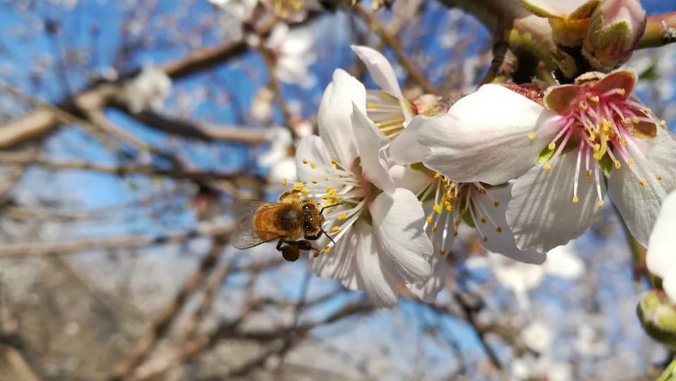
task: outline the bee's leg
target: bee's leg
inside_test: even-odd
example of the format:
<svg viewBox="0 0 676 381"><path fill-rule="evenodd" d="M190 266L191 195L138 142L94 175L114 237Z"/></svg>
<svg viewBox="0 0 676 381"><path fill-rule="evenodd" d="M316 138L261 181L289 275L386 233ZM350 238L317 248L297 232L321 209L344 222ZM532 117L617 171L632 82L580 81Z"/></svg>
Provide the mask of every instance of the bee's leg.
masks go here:
<svg viewBox="0 0 676 381"><path fill-rule="evenodd" d="M315 235L311 236L305 236L304 238L307 240L316 240L318 239L322 236L323 232L321 231Z"/></svg>
<svg viewBox="0 0 676 381"><path fill-rule="evenodd" d="M283 193L279 198L279 201L282 202L286 199L289 198L294 198L300 200L300 194L299 196L300 191L293 189Z"/></svg>
<svg viewBox="0 0 676 381"><path fill-rule="evenodd" d="M314 251L314 257L318 257L320 254L320 250L316 248L312 245L312 243L307 240L302 240L297 242L297 246L302 250Z"/></svg>
<svg viewBox="0 0 676 381"><path fill-rule="evenodd" d="M290 262L294 262L298 260L300 256L300 251L298 246L296 245L291 245L291 244L286 246L281 249L283 258L286 260Z"/></svg>
<svg viewBox="0 0 676 381"><path fill-rule="evenodd" d="M290 262L294 262L299 259L300 255L300 250L296 242L287 242L280 239L277 244L276 249L281 252L284 259ZM282 248L283 243L288 244Z"/></svg>

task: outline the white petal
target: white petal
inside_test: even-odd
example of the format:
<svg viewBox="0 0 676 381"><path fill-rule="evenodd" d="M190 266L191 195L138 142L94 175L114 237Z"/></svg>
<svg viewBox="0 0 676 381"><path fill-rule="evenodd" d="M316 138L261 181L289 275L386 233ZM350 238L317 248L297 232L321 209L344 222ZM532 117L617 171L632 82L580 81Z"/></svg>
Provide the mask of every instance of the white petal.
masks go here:
<svg viewBox="0 0 676 381"><path fill-rule="evenodd" d="M373 224L379 243L383 249L384 256L388 259L397 275L397 280L407 284L419 282L430 276L431 270L427 259L432 253L433 249L432 244L423 229L425 220L424 212L413 192L397 187L391 199L385 194L381 194L374 200L369 209L373 218Z"/></svg>
<svg viewBox="0 0 676 381"><path fill-rule="evenodd" d="M429 148L423 145L418 142L418 136L422 128L428 123L431 118L423 116L416 116L398 136L390 143L389 150L390 157L395 163L404 165L413 163L422 162L424 155L430 151Z"/></svg>
<svg viewBox="0 0 676 381"><path fill-rule="evenodd" d="M296 161L292 158L288 157L279 161L273 166L272 166L268 175L268 182L271 184L278 184L285 180L289 182L296 181L297 179L297 168Z"/></svg>
<svg viewBox="0 0 676 381"><path fill-rule="evenodd" d="M273 29L266 43L267 47L273 50L275 50L283 44L289 34L289 28L287 24L283 23L278 23Z"/></svg>
<svg viewBox="0 0 676 381"><path fill-rule="evenodd" d="M432 181L434 181L433 177L428 173L418 169L414 169L407 165L393 165L389 170L389 174L393 179L396 187L407 189L417 195L430 185Z"/></svg>
<svg viewBox="0 0 676 381"><path fill-rule="evenodd" d="M441 173L455 182L482 182L494 185L502 184L521 175L534 165L540 153L554 137L560 127L558 117L531 100L499 85L484 85L475 93L465 97L453 105L447 114L424 121L418 139L419 143L430 148L430 152L425 155L423 161L427 167Z"/></svg>
<svg viewBox="0 0 676 381"><path fill-rule="evenodd" d="M369 47L352 45L352 49L366 66L374 81L381 89L398 98L403 100L403 96L400 89L397 78L392 67L387 59L379 52Z"/></svg>
<svg viewBox="0 0 676 381"><path fill-rule="evenodd" d="M676 303L676 268L672 267L669 272L666 273L663 278L662 286L667 295L672 302Z"/></svg>
<svg viewBox="0 0 676 381"><path fill-rule="evenodd" d="M314 134L301 140L296 150L296 160L298 179L302 181L308 182L314 179L322 178L327 175L321 168L328 168L331 164L326 147L322 139ZM313 168L308 164L315 163L317 168Z"/></svg>
<svg viewBox="0 0 676 381"><path fill-rule="evenodd" d="M650 238L646 259L648 269L654 274L664 278L669 271L676 270L676 192L672 192L663 203L659 217L656 222Z"/></svg>
<svg viewBox="0 0 676 381"><path fill-rule="evenodd" d="M313 273L319 277L328 278L332 278L341 280L344 286L350 289L355 290L359 289L359 285L360 281L357 268L356 253L358 248L359 232L354 229L349 230L328 253L323 253L315 258L311 255L311 265Z"/></svg>
<svg viewBox="0 0 676 381"><path fill-rule="evenodd" d="M515 182L512 191L512 201L508 204L507 221L515 235L517 246L522 249L533 248L541 252L546 252L557 246L562 245L586 232L590 227L600 209L597 205L599 201L594 177L586 178L585 170L581 169L578 178L578 194L579 202L573 204L575 174L578 149L564 154L550 163L553 169L546 172L540 164L534 167ZM605 192L602 178L600 182L602 196ZM601 169L594 162L597 172Z"/></svg>
<svg viewBox="0 0 676 381"><path fill-rule="evenodd" d="M428 303L434 303L439 292L444 288L448 266L446 255L440 255L437 253L430 258L430 262L432 269L432 275L427 280L414 284L406 285L407 289L415 296L421 300Z"/></svg>
<svg viewBox="0 0 676 381"><path fill-rule="evenodd" d="M321 101L318 114L318 122L319 134L324 141L331 157L336 159L344 168L349 168L357 156L357 149L352 127L351 115L353 110L353 102L361 110L365 110L366 94L364 86L357 80L346 72L339 69L334 72L333 81L326 89Z"/></svg>
<svg viewBox="0 0 676 381"><path fill-rule="evenodd" d="M394 190L394 182L389 173L389 167L385 158L384 148L388 143L387 138L380 134L371 120L354 104L352 116L352 123L354 130L354 136L356 140L363 175L372 183L385 192L391 194Z"/></svg>
<svg viewBox="0 0 676 381"><path fill-rule="evenodd" d="M397 303L396 283L392 275L387 271L379 253L380 249L375 236L373 227L361 220L356 223L355 229L358 231L358 236L356 249L356 260L362 285L364 290L372 301L376 306L390 308Z"/></svg>
<svg viewBox="0 0 676 381"><path fill-rule="evenodd" d="M475 216L480 221L474 221L476 228L487 238L483 242L483 246L492 252L502 254L521 262L536 264L542 264L547 259L547 255L532 249L522 251L517 247L513 233L509 227L506 220L506 214L507 208L511 199L511 193L512 185L507 186L488 188L485 194L473 193L474 212ZM481 218L485 218L486 223L481 222ZM497 227L501 227L499 233Z"/></svg>
<svg viewBox="0 0 676 381"><path fill-rule="evenodd" d="M676 143L668 132L658 127L657 136L649 141L636 141L630 142L625 146L634 160L633 170L638 174L639 179L632 173L628 165L624 162L619 170L613 168L608 180L609 193L632 234L643 246L647 245L650 234L659 213L661 204L668 194L676 188ZM646 186L640 185L640 180L646 180ZM661 174L661 181L656 177Z"/></svg>

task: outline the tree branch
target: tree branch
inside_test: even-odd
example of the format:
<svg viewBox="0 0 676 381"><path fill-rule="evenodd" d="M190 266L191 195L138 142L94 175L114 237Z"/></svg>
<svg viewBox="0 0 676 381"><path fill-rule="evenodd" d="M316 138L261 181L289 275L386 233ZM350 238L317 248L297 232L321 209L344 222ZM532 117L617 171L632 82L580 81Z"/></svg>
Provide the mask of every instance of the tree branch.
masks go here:
<svg viewBox="0 0 676 381"><path fill-rule="evenodd" d="M646 29L644 34L637 48L647 48L664 46L665 45L676 42L676 11L657 15L649 16L647 20Z"/></svg>

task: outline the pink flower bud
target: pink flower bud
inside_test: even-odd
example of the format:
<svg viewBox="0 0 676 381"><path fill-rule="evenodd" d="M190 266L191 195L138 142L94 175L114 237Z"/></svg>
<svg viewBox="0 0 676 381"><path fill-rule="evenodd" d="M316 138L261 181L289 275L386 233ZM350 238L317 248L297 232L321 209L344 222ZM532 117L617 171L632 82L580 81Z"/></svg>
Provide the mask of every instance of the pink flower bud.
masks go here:
<svg viewBox="0 0 676 381"><path fill-rule="evenodd" d="M609 71L619 66L630 58L645 30L646 24L646 13L638 0L604 0L596 9L592 15L583 44L583 53L593 67L598 70Z"/></svg>

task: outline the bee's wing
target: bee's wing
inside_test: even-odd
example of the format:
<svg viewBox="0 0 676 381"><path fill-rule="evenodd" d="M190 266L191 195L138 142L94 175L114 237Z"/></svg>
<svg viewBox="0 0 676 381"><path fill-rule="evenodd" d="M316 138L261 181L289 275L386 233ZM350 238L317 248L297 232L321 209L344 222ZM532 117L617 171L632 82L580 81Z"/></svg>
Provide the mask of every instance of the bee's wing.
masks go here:
<svg viewBox="0 0 676 381"><path fill-rule="evenodd" d="M253 219L257 211L264 206L273 204L268 202L257 200L236 200L231 206L230 210L231 214L235 220L236 226L235 230L232 235L231 242L233 246L239 249L247 249L278 238L278 237L264 240L257 234L253 224Z"/></svg>

